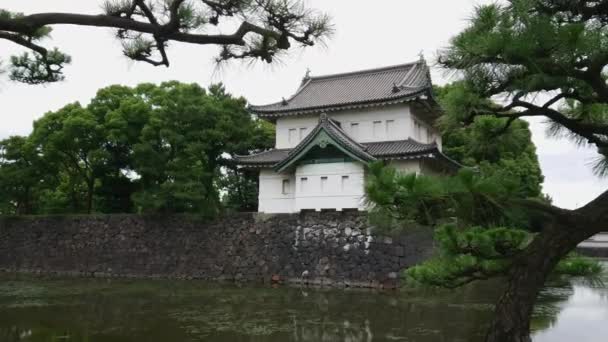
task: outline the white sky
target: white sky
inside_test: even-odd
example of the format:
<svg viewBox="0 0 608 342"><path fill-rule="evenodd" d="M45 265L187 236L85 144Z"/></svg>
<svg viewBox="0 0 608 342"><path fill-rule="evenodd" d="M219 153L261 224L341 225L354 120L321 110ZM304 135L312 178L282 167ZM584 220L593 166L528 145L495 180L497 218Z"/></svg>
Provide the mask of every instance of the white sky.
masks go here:
<svg viewBox="0 0 608 342"><path fill-rule="evenodd" d="M94 95L98 89L113 84L135 85L142 82L159 82L173 80L198 83L204 86L222 81L231 93L244 96L253 104L263 104L276 101L293 93L308 67L316 75L357 70L414 61L423 50L428 60L434 60L439 49L446 46L450 38L465 27L475 5L494 1L450 0L428 0L422 1L400 0L374 0L373 5L367 0L309 0L309 5L329 13L334 17L336 33L325 47L316 47L303 51L296 51L279 65L270 66L260 63L253 66L233 63L217 72L213 60L219 50L212 46L190 46L183 44L173 44L169 52L172 65L169 69L128 61L121 53L120 45L113 37L113 31L106 29L69 27L65 26L55 28L52 41L47 42L46 46L57 46L73 57L73 63L66 68L67 81L45 86L30 86L12 82L5 78L0 78L0 139L12 135L25 135L31 131L32 121L50 110L55 110L70 102L79 101L86 104ZM543 123L533 122L532 128L545 178L544 191L554 198L555 204L569 208L581 206L608 188L608 179L601 180L592 175L588 164L596 155L593 150L577 148L567 142L545 138ZM46 12L100 13L101 0L2 0L0 8L27 13ZM22 51L10 43L0 40L0 58L5 59L11 54ZM440 70L435 69L433 73L434 82L441 85L451 80Z"/></svg>

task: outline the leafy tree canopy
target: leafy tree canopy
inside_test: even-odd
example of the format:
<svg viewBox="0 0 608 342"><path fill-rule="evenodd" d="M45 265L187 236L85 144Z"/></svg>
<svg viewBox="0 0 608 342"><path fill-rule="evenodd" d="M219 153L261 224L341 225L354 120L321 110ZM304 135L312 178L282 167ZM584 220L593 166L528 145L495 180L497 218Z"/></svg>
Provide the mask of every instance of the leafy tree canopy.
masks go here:
<svg viewBox="0 0 608 342"><path fill-rule="evenodd" d="M32 134L28 138L15 137L1 143L0 186L5 190L1 200L3 213L15 213L142 212L190 212L213 215L221 209L219 195L222 188L232 186L224 182L223 168L231 168L234 182L244 182L232 163L232 156L270 147L274 133L273 127L256 120L246 111L246 100L230 96L221 85L214 85L206 90L195 84L168 82L159 85L143 84L135 87L111 86L100 90L95 98L85 107L77 103L70 104L57 111L48 113L35 122ZM237 198L246 198L237 207L250 208L258 204L250 202L258 195L235 192L231 194ZM237 188L243 191L258 191L250 186Z"/></svg>
<svg viewBox="0 0 608 342"><path fill-rule="evenodd" d="M53 169L39 154L35 145L30 139L22 137L14 136L0 141L0 214L24 214L31 213L39 205L36 201L40 187L50 185L50 180L46 172Z"/></svg>
<svg viewBox="0 0 608 342"><path fill-rule="evenodd" d="M532 141L529 125L526 121L518 119L506 127L506 119L484 116L475 118L466 126L453 119L462 115L459 111L458 104L462 97L466 95L465 85L461 82L456 82L442 87L435 87L435 93L446 114L440 119L440 124L443 141L444 153L461 164L472 167L478 167L483 174L504 177L515 177L520 183L523 197L541 197L543 177L536 153L536 149Z"/></svg>
<svg viewBox="0 0 608 342"><path fill-rule="evenodd" d="M607 108L608 96L605 67L608 62L608 44L604 1L511 0L506 3L477 7L471 26L454 38L450 47L443 51L439 62L446 68L457 70L464 76L459 96L452 101L452 120L466 124L481 116L504 118L506 127L523 117L545 117L551 125L549 132L557 137L568 137L581 144L595 145L601 155L605 157L608 144ZM595 170L601 174L605 163L600 161ZM500 105L487 100L492 98L500 99Z"/></svg>

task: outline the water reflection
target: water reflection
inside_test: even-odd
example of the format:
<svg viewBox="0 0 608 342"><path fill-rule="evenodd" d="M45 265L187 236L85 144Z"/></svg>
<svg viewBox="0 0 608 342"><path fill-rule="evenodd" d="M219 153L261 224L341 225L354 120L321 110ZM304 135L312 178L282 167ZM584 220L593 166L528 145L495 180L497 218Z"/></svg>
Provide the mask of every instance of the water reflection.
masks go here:
<svg viewBox="0 0 608 342"><path fill-rule="evenodd" d="M559 303L553 303L555 314L548 324L540 329L533 335L534 342L573 341L598 342L604 342L608 333L608 286L607 277L604 277L603 281L593 283L577 281L570 286L571 292L567 299ZM549 288L544 291L543 296L549 295L553 292L561 290L559 288ZM551 306L544 304L539 305L541 309L546 306Z"/></svg>
<svg viewBox="0 0 608 342"><path fill-rule="evenodd" d="M190 342L207 341L264 342L285 341L300 342L445 341L481 341L492 312L492 304L500 288L499 284L479 284L456 291L403 291L399 293L378 293L370 291L303 290L295 288L237 288L190 282L73 280L11 278L0 280L0 341L48 342L52 341L95 342ZM600 341L587 338L582 329L608 333L604 326L608 319L608 306L606 288L566 283L552 287L543 292L534 322L536 342L563 342L575 339L565 337L576 335L579 341Z"/></svg>

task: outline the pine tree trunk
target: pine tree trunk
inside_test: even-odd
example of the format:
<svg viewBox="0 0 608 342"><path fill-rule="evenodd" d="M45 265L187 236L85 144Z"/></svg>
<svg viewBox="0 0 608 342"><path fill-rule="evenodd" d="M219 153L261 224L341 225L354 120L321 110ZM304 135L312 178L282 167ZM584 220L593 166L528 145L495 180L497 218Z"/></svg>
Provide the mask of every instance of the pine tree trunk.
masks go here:
<svg viewBox="0 0 608 342"><path fill-rule="evenodd" d="M493 320L486 337L486 342L531 342L530 333L530 322L533 310L537 297L547 278L560 260L570 252L575 249L577 245L595 234L608 229L606 218L608 206L608 192L598 198L593 204L575 211L566 211L549 222L543 230L523 253L515 260L513 268L510 270L507 287L497 303Z"/></svg>
<svg viewBox="0 0 608 342"><path fill-rule="evenodd" d="M538 294L543 286L548 275L563 256L571 249L568 242L556 241L542 236L535 247L526 254L526 260L519 261L510 272L507 287L497 303L494 315L494 320L487 335L486 342L530 342L530 321L534 305Z"/></svg>

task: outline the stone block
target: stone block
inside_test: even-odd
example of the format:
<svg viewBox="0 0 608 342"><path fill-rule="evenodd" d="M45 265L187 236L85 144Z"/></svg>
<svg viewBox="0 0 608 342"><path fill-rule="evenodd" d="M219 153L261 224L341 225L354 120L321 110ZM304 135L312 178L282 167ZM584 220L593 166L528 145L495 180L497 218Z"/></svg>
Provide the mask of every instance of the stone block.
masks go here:
<svg viewBox="0 0 608 342"><path fill-rule="evenodd" d="M274 282L273 277L280 282L290 279L302 279L303 270L310 270L310 278L322 277L321 285L330 283L334 286L374 286L377 280L398 280L398 274L394 279L386 275L423 260L432 254L432 230L392 237L373 236L365 213L313 213L302 215L271 215L235 214L210 222L194 221L182 216L151 217L134 215L76 217L40 217L0 221L1 250L20 252L0 259L0 269L81 276L110 277L167 277L185 279L197 278L215 280L259 281Z"/></svg>

